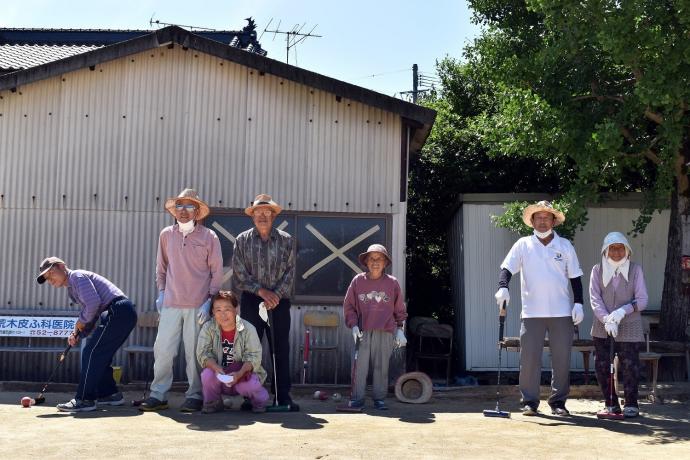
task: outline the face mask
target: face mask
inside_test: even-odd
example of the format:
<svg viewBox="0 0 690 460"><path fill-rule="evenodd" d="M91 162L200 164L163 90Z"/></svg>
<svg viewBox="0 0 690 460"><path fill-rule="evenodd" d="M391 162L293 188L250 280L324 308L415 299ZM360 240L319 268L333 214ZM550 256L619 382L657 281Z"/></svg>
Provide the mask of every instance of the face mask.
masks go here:
<svg viewBox="0 0 690 460"><path fill-rule="evenodd" d="M541 239L545 239L551 235L552 233L552 229L550 229L546 232L540 232L535 229L534 228L533 234L534 232L534 235Z"/></svg>
<svg viewBox="0 0 690 460"><path fill-rule="evenodd" d="M627 260L627 256L618 261L614 261L613 259L609 258L607 258L607 262L615 269L616 269L622 266Z"/></svg>
<svg viewBox="0 0 690 460"><path fill-rule="evenodd" d="M192 232L194 228L195 223L192 219L189 222L183 223L178 222L180 232L182 232L184 236Z"/></svg>

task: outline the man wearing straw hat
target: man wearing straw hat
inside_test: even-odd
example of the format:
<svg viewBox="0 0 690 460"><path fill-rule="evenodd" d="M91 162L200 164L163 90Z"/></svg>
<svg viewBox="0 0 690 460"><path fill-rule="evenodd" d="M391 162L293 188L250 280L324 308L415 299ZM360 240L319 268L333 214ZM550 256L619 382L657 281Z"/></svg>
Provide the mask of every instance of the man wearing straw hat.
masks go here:
<svg viewBox="0 0 690 460"><path fill-rule="evenodd" d="M173 363L178 351L180 338L184 345L187 377L189 386L186 395L186 399L180 409L183 413L199 411L203 405L202 389L195 351L200 327L210 316L210 298L217 293L222 285L223 269L221 247L217 235L199 222L210 214L209 206L200 199L196 191L192 189L185 189L176 197L166 200L165 208L176 220L175 224L164 228L160 233L156 269L156 281L159 293L156 303L160 318L154 349L154 375L149 396L139 408L144 411L156 411L168 408L166 397L173 381Z"/></svg>
<svg viewBox="0 0 690 460"><path fill-rule="evenodd" d="M581 278L583 273L573 246L569 241L558 236L552 228L565 222L565 216L546 200L526 207L523 213L523 222L534 230L533 235L521 238L514 244L501 265L498 290L495 295L499 308L511 301L508 288L511 275L521 271L521 299L522 303L520 341L520 367L519 384L521 395L521 410L524 415L537 415L542 364L543 341L548 331L552 370L552 390L548 401L553 415L570 415L565 405L569 392L569 373L574 325L578 325L584 318L582 303L583 297ZM573 288L574 306L571 302L568 284Z"/></svg>
<svg viewBox="0 0 690 460"><path fill-rule="evenodd" d="M289 411L299 411L299 406L292 401L289 393L291 388L289 363L290 355L289 333L291 320L290 313L290 298L292 291L295 268L295 243L293 237L288 233L273 227L273 222L282 209L268 194L259 194L244 211L253 219L254 227L239 234L236 238L232 260L232 290L241 294L240 306L242 318L250 322L256 329L261 341L267 324L259 315L259 306L262 301L273 318L270 325L275 342L272 346L275 354L276 382L275 394L278 406L289 407ZM252 408L245 402L243 409Z"/></svg>

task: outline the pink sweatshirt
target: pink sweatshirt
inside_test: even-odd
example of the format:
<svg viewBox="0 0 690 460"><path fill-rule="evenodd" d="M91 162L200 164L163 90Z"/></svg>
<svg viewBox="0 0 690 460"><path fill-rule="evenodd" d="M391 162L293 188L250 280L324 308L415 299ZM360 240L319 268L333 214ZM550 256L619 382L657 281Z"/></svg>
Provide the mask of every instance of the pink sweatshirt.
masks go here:
<svg viewBox="0 0 690 460"><path fill-rule="evenodd" d="M343 304L345 321L348 329L358 325L362 331L377 330L384 330L394 334L396 327L401 327L407 316L406 308L402 296L400 285L395 277L385 274L377 280L369 280L365 272L354 277L347 291ZM357 322L360 315L361 320Z"/></svg>
<svg viewBox="0 0 690 460"><path fill-rule="evenodd" d="M160 232L157 256L156 275L156 282L159 291L164 290L164 306L179 308L198 308L211 296L215 295L220 289L223 279L223 268L221 248L217 235L211 230L200 224L196 225L194 230L184 238L179 230L179 226L176 224L165 228Z"/></svg>

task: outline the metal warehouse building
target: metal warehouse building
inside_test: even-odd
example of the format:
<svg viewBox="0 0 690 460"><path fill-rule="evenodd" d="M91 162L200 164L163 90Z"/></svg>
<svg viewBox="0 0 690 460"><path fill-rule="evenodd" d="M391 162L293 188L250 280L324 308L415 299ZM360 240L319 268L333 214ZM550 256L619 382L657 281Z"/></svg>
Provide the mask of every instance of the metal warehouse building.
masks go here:
<svg viewBox="0 0 690 460"><path fill-rule="evenodd" d="M267 58L249 30L231 39L209 33L198 35L174 26L151 32L129 33L100 44L96 31L73 32L75 51L41 42L57 35L33 31L34 43L21 43L16 30L0 30L0 65L5 64L0 80L0 253L0 315L77 312L77 307L68 303L65 291L35 284L37 265L44 256L59 255L72 267L88 269L110 278L132 298L140 312L154 310L156 246L160 230L173 221L163 209L165 199L193 186L213 209L205 224L220 236L226 268L230 263L234 236L252 224L241 212L258 192L270 193L286 210L275 223L298 238L297 269L292 313L293 375L301 365L298 346L303 336L302 314L309 309L340 311L342 298L356 270L356 255L373 242L383 242L392 250L392 273L405 286L406 193L408 157L422 147L434 121L434 111ZM64 339L1 337L0 380L42 380L53 365L55 354L6 351L12 348L62 344ZM20 46L35 46L43 60L16 69L6 63ZM349 361L347 331L341 326L340 382L348 381ZM321 362L316 354L310 381L331 379L333 362ZM152 345L156 331L137 328L127 343ZM153 361L149 358L130 371L135 379L145 379ZM72 358L59 379L76 380L77 360ZM115 359L123 364L122 352Z"/></svg>

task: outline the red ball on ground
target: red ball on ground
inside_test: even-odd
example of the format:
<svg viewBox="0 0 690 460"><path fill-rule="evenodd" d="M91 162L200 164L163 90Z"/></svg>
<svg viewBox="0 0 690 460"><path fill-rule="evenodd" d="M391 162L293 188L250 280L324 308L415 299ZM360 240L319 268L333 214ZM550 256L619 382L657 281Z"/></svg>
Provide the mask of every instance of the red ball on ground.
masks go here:
<svg viewBox="0 0 690 460"><path fill-rule="evenodd" d="M26 396L21 399L21 405L25 408L27 408L31 406L32 401L30 397Z"/></svg>

